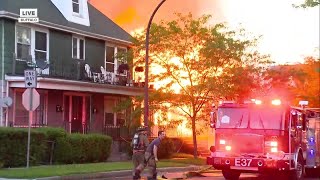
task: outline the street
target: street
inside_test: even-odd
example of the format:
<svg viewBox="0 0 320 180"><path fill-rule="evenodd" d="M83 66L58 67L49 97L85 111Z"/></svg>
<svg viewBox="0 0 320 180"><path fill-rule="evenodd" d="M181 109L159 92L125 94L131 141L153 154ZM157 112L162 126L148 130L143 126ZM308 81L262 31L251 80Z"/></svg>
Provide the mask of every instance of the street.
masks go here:
<svg viewBox="0 0 320 180"><path fill-rule="evenodd" d="M224 180L224 178L221 172L216 170L210 172L201 174L201 176L191 177L187 178L183 178L183 173L185 172L170 173L166 173L164 174L168 179L172 179L176 180L181 179L200 180L213 180L211 179L220 180ZM275 180L278 178L272 177L262 177L256 174L248 173L242 173L240 177L240 180L257 180L266 179L264 180L271 179ZM127 176L125 177L120 177L104 178L104 180L115 180L113 179L120 180L129 180L133 178L131 176ZM305 180L318 180L318 178L305 178ZM148 178L144 177L140 180L145 180ZM163 174L159 174L162 175L164 175ZM283 177L282 180L284 180Z"/></svg>

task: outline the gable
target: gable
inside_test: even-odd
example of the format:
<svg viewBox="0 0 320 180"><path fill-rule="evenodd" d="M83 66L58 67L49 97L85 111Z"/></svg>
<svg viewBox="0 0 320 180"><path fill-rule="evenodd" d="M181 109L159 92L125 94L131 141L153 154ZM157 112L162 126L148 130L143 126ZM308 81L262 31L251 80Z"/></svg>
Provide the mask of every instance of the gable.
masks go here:
<svg viewBox="0 0 320 180"><path fill-rule="evenodd" d="M119 41L127 44L132 42L132 36L128 33L99 11L95 8L88 2L88 9L90 20L90 25L86 26L68 21L55 5L49 0L0 0L0 17L6 17L15 19L19 18L20 8L37 8L38 12L39 24L45 26L58 29L87 35L98 38L105 39L112 41Z"/></svg>

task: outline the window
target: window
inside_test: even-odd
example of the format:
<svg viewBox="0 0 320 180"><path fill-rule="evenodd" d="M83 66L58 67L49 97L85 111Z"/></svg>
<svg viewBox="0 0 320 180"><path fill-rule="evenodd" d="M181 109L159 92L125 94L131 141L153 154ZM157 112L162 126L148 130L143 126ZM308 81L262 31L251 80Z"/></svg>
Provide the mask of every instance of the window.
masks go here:
<svg viewBox="0 0 320 180"><path fill-rule="evenodd" d="M122 74L126 75L126 73L128 69L127 60L126 49L122 48L117 48L117 68L118 74Z"/></svg>
<svg viewBox="0 0 320 180"><path fill-rule="evenodd" d="M13 116L14 114L14 122L13 126L18 127L28 127L29 116L28 115L29 112L26 110L22 104L22 99L23 91L19 90L17 90L13 93L15 94L16 101L14 104L14 108L15 110ZM39 105L33 113L33 117L31 120L31 126L34 127L44 126L47 125L47 118L46 114L47 108L47 93L44 91L38 90L38 91L40 95L40 103Z"/></svg>
<svg viewBox="0 0 320 180"><path fill-rule="evenodd" d="M111 72L114 73L114 49L116 48L107 46L106 49L106 70L107 72Z"/></svg>
<svg viewBox="0 0 320 180"><path fill-rule="evenodd" d="M84 48L85 44L84 39L79 38L75 37L73 37L72 44L72 57L75 59L81 59L83 60L85 55Z"/></svg>
<svg viewBox="0 0 320 180"><path fill-rule="evenodd" d="M72 0L72 3L73 13L79 14L80 12L80 5L79 0Z"/></svg>
<svg viewBox="0 0 320 180"><path fill-rule="evenodd" d="M16 32L17 46L16 44L17 54L17 59L26 60L31 54L31 29L26 27L18 26L17 27Z"/></svg>
<svg viewBox="0 0 320 180"><path fill-rule="evenodd" d="M35 59L38 60L46 60L47 58L47 34L43 32L35 31Z"/></svg>
<svg viewBox="0 0 320 180"><path fill-rule="evenodd" d="M35 60L48 61L48 31L44 29L41 29L33 27L20 26L16 26L16 49L17 59L25 61L30 60L33 58L33 62Z"/></svg>

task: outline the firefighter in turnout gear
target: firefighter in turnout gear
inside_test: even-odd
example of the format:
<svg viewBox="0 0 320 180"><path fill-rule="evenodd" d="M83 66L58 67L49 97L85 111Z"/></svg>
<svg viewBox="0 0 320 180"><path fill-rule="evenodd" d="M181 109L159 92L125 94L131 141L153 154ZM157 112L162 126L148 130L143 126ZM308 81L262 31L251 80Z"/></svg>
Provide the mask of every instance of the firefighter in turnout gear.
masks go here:
<svg viewBox="0 0 320 180"><path fill-rule="evenodd" d="M148 166L149 171L147 177L148 180L156 180L157 176L156 162L158 161L158 157L157 155L158 149L160 145L163 138L165 138L165 132L163 131L159 131L158 134L158 138L154 139L149 145L146 150L144 158L144 162L140 164L139 165L136 169L135 173L133 177L134 180L137 179L141 178L140 177L141 172L143 171L146 166Z"/></svg>
<svg viewBox="0 0 320 180"><path fill-rule="evenodd" d="M133 137L131 145L132 145L133 151L132 159L133 163L133 175L134 177L135 170L139 164L143 163L144 161L144 157L145 151L148 145L149 145L149 141L147 135L147 127L139 127Z"/></svg>

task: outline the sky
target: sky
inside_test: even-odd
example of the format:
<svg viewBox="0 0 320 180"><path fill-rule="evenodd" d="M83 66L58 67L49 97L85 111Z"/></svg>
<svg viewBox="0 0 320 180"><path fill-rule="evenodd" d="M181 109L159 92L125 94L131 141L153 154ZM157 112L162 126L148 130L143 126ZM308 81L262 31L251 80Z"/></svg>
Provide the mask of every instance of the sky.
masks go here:
<svg viewBox="0 0 320 180"><path fill-rule="evenodd" d="M160 8L156 14L153 22L158 22L161 20L171 20L176 12L185 14L191 12L195 17L207 14L213 15L210 23L214 24L224 22L231 28L243 27L249 32L257 36L261 36L258 48L261 53L266 54L270 54L272 59L278 64L302 62L305 56L314 56L319 57L319 7L304 9L297 9L292 7L292 4L298 4L303 0L210 0L167 0ZM162 0L87 0L94 6L126 31L131 33L138 29L145 28L154 9Z"/></svg>

